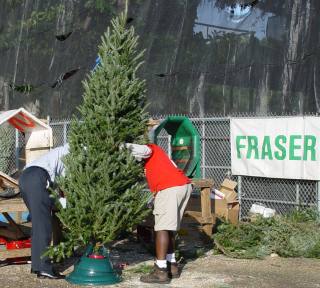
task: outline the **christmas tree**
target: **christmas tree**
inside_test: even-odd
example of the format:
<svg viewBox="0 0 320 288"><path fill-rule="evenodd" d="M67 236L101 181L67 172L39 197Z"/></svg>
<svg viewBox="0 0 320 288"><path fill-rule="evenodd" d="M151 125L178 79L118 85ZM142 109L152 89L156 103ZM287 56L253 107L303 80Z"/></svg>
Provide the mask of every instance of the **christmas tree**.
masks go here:
<svg viewBox="0 0 320 288"><path fill-rule="evenodd" d="M146 133L147 121L145 90L145 82L137 77L137 71L142 63L143 52L137 53L138 38L135 34L134 28L127 26L125 12L111 21L111 26L102 37L102 42L99 48L100 65L93 71L83 83L84 87L83 103L79 108L80 118L72 120L69 138L70 152L64 159L66 170L65 177L60 179L59 185L66 195L67 201L67 209L61 209L58 214L65 232L65 241L50 249L48 254L59 259L71 255L74 248L92 243L98 249L100 245L106 245L112 241L123 231L129 229L141 221L149 211L146 207L148 194L143 192L145 186L143 178L143 166L135 160L127 149L122 148L125 142L141 143Z"/></svg>

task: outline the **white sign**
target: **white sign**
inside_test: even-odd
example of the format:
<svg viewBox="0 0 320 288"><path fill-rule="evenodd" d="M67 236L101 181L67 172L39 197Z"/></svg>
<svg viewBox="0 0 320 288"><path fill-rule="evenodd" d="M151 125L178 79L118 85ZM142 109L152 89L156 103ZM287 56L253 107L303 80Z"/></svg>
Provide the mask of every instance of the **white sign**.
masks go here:
<svg viewBox="0 0 320 288"><path fill-rule="evenodd" d="M273 119L265 118L232 118L230 122L231 134L231 163L233 175L242 175L263 177L312 180L320 180L320 117L282 117Z"/></svg>

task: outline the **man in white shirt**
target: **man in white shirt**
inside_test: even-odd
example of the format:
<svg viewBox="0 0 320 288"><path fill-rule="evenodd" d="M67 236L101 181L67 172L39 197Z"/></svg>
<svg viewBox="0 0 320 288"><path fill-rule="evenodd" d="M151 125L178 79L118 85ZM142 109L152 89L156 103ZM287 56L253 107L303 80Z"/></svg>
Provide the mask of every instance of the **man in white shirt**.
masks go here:
<svg viewBox="0 0 320 288"><path fill-rule="evenodd" d="M42 255L50 244L52 236L52 220L51 215L53 206L53 202L50 196L48 189L58 175L59 176L64 175L64 166L62 159L69 151L69 146L68 144L55 148L27 165L19 178L19 185L21 194L24 201L30 212L32 225L32 237L31 258L32 262L31 269L31 273L36 273L38 278L59 279L65 278L64 276L56 273L53 270L51 260L47 257L42 257Z"/></svg>

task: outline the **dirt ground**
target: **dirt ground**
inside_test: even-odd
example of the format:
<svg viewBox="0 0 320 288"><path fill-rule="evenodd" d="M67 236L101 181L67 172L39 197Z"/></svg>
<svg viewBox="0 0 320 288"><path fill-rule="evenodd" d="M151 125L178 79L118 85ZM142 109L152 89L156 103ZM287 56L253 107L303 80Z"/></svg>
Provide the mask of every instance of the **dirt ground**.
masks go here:
<svg viewBox="0 0 320 288"><path fill-rule="evenodd" d="M149 268L153 263L153 256L141 244L136 241L127 239L118 242L113 248L111 252L111 258L115 267L125 266L122 272L122 282L116 285L104 286L98 287L174 287L193 288L198 287L209 288L229 288L233 287L240 288L248 287L261 288L311 288L320 287L320 260L309 259L270 257L263 260L250 260L234 259L228 258L222 255L214 255L212 249L208 248L204 250L201 247L201 253L195 258L185 256L183 271L180 279L174 279L171 283L166 285L150 284L144 284L139 281L139 278L142 274L145 267ZM43 280L37 279L35 275L30 274L30 264L25 264L21 265L8 265L0 268L0 282L2 288L12 287L16 288L43 287L53 288L68 287L80 287L71 284L63 280ZM65 274L71 272L73 268L72 264L76 259L74 258L57 267ZM188 251L198 251L199 247L195 243L192 248L188 247Z"/></svg>

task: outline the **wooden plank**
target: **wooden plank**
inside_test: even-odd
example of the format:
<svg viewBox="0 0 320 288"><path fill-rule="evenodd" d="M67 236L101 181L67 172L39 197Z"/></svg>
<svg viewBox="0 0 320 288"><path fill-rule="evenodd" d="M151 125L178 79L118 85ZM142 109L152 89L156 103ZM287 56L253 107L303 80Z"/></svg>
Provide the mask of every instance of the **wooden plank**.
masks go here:
<svg viewBox="0 0 320 288"><path fill-rule="evenodd" d="M211 191L211 187L201 188L201 212L203 219L209 219L211 216L211 200L210 195ZM209 236L213 235L212 234L212 230L213 226L212 223L208 223L204 225L203 229L205 233Z"/></svg>
<svg viewBox="0 0 320 288"><path fill-rule="evenodd" d="M158 119L154 119L150 118L148 121L147 126L151 126L152 127L160 124L161 122L162 121Z"/></svg>
<svg viewBox="0 0 320 288"><path fill-rule="evenodd" d="M17 240L19 239L15 236L17 236L15 231L12 231L5 227L0 227L0 236L3 237L10 239L14 239Z"/></svg>
<svg viewBox="0 0 320 288"><path fill-rule="evenodd" d="M193 187L199 188L203 188L207 187L211 189L213 187L214 183L215 182L211 179L191 179L192 183L195 186Z"/></svg>
<svg viewBox="0 0 320 288"><path fill-rule="evenodd" d="M13 232L14 230L16 234L16 239L23 238L27 237L27 236L22 230L19 225L16 224L16 223L7 212L4 212L2 213L9 223L11 228L12 228Z"/></svg>
<svg viewBox="0 0 320 288"><path fill-rule="evenodd" d="M25 223L23 225L19 225L19 229L24 233L17 233L17 229L16 229L8 223L2 222L0 220L0 236L5 237L9 239L16 240L18 240L22 238L29 238L31 234L31 222Z"/></svg>
<svg viewBox="0 0 320 288"><path fill-rule="evenodd" d="M22 222L22 212L15 212L15 216L14 219L17 224L23 223Z"/></svg>
<svg viewBox="0 0 320 288"><path fill-rule="evenodd" d="M12 198L10 199L1 199L0 202L0 213L7 212L24 212L29 211L24 203L22 198Z"/></svg>
<svg viewBox="0 0 320 288"><path fill-rule="evenodd" d="M0 186L3 188L15 188L13 189L18 190L19 185L17 180L4 173L0 171Z"/></svg>
<svg viewBox="0 0 320 288"><path fill-rule="evenodd" d="M191 211L187 210L189 211L185 211L185 215L191 217L195 219L202 225L211 224L215 223L215 218L214 214L211 214L211 216L207 218L205 218L203 217L201 212L197 211Z"/></svg>
<svg viewBox="0 0 320 288"><path fill-rule="evenodd" d="M211 207L211 200L210 196L211 192L214 182L212 179L192 179L192 183L194 187L199 188L200 188L200 197L201 211L197 211L187 210L185 214L190 216L197 220L202 226L204 233L211 237L212 233L213 226L215 222L215 216L216 215L212 214Z"/></svg>
<svg viewBox="0 0 320 288"><path fill-rule="evenodd" d="M24 249L20 249L4 250L0 251L0 259L3 260L10 258L23 257L27 257L31 256L31 248L22 248Z"/></svg>

